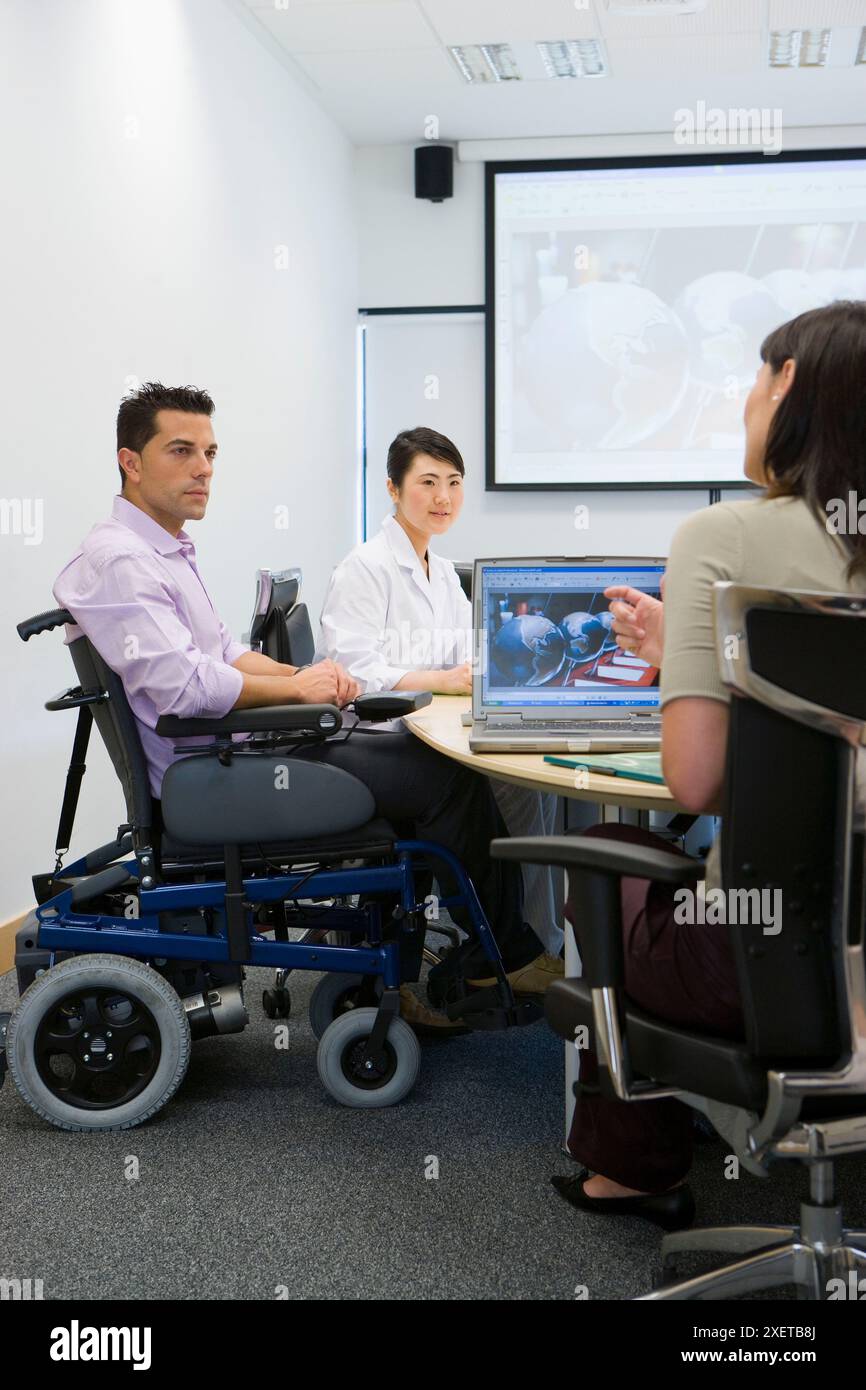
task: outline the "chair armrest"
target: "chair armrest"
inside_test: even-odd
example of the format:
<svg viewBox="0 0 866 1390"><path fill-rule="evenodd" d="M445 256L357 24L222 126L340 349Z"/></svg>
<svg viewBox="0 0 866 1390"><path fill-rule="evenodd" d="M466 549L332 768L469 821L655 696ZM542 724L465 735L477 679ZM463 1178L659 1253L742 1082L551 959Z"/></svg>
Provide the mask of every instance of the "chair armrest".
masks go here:
<svg viewBox="0 0 866 1390"><path fill-rule="evenodd" d="M330 736L342 727L342 712L335 706L327 704L300 704L265 706L233 710L221 718L185 718L169 715L160 716L156 725L157 734L170 738L230 735L237 733L307 731Z"/></svg>
<svg viewBox="0 0 866 1390"><path fill-rule="evenodd" d="M664 851L602 838L574 836L495 839L490 846L491 857L530 863L557 865L570 869L585 870L617 877L639 877L667 883L684 884L705 878L705 866L703 862Z"/></svg>
<svg viewBox="0 0 866 1390"><path fill-rule="evenodd" d="M430 704L432 700L432 692L420 691L418 692L382 692L358 696L353 703L353 708L360 719L377 722L405 716Z"/></svg>
<svg viewBox="0 0 866 1390"><path fill-rule="evenodd" d="M584 978L592 989L620 989L625 982L620 881L625 875L670 883L685 884L704 877L705 867L702 862L647 847L577 835L494 840L489 848L493 858L563 866L569 871L569 889L580 931L579 943L584 969Z"/></svg>

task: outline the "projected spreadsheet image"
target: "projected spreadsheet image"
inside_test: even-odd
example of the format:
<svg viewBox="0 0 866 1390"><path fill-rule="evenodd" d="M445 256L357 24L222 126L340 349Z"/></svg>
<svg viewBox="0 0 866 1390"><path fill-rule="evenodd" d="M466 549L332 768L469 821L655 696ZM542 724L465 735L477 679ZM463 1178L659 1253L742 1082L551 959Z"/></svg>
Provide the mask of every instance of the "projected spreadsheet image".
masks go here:
<svg viewBox="0 0 866 1390"><path fill-rule="evenodd" d="M660 597L660 570L630 570L621 576L607 571L576 576L574 568L533 572L529 570L500 571L484 584L486 665L483 691L485 702L554 703L657 703L660 669L619 648L612 628L613 617L603 590L611 584L627 583L654 597Z"/></svg>
<svg viewBox="0 0 866 1390"><path fill-rule="evenodd" d="M769 332L796 314L841 298L866 299L866 160L776 163L765 158L759 164L496 174L495 477L498 483L719 484L742 482L743 404L759 368L761 343Z"/></svg>

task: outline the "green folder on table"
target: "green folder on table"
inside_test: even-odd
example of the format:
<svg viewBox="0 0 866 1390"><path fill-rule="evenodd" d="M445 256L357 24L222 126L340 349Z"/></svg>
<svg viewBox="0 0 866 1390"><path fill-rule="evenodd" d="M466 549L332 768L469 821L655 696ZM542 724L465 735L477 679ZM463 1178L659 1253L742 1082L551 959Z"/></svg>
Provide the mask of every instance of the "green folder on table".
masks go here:
<svg viewBox="0 0 866 1390"><path fill-rule="evenodd" d="M642 752L626 753L591 754L574 756L545 755L545 761L554 765L577 769L584 768L591 772L665 785L661 767L661 754L656 752Z"/></svg>

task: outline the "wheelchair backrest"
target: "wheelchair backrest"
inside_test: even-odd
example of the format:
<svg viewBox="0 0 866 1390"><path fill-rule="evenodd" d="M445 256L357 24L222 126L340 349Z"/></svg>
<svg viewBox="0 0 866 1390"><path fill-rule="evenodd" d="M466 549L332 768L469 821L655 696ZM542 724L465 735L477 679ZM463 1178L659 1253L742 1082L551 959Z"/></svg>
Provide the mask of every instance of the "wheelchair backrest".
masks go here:
<svg viewBox="0 0 866 1390"><path fill-rule="evenodd" d="M148 830L152 824L152 805L147 766L137 727L120 678L103 660L84 634L70 642L69 648L82 690L106 692L108 698L91 706L94 720L108 752L122 786L126 804L128 822L140 832Z"/></svg>
<svg viewBox="0 0 866 1390"><path fill-rule="evenodd" d="M315 642L306 604L299 602L301 570L294 568L279 572L260 570L257 575L257 597L250 632L250 642L273 660L301 667L312 662L315 652Z"/></svg>

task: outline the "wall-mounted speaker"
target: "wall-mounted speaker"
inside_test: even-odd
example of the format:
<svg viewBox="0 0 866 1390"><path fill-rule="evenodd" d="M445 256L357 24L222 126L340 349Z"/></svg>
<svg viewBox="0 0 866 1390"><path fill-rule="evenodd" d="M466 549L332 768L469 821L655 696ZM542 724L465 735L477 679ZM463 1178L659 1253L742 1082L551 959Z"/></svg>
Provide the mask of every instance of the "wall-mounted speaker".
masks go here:
<svg viewBox="0 0 866 1390"><path fill-rule="evenodd" d="M453 196L453 148L447 145L430 144L415 148L415 198L427 199L433 202L441 202Z"/></svg>

